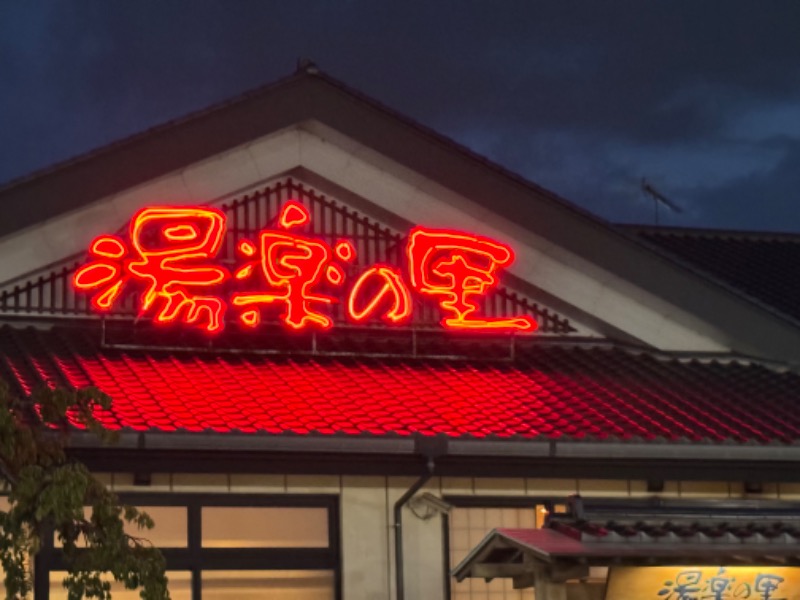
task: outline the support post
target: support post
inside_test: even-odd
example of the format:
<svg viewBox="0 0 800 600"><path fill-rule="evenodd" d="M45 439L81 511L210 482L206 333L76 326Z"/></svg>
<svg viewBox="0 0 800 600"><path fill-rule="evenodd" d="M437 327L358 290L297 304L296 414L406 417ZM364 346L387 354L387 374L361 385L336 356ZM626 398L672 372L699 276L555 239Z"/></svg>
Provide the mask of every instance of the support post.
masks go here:
<svg viewBox="0 0 800 600"><path fill-rule="evenodd" d="M567 600L567 583L554 581L546 567L540 566L534 571L535 589L536 600Z"/></svg>

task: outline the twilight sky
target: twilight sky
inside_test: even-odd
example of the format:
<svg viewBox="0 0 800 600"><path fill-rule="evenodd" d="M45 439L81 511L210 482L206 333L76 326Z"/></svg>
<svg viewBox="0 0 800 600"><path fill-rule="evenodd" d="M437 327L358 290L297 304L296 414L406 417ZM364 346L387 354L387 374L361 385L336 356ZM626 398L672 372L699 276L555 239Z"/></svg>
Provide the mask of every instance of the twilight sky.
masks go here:
<svg viewBox="0 0 800 600"><path fill-rule="evenodd" d="M653 223L653 204L639 190L642 176L685 211L680 214L661 214L661 224L800 232L800 0L526 0L395 1L367 0L292 1L66 0L0 0L0 182L5 182L290 74L299 56L311 57L329 74L601 216L614 221Z"/></svg>

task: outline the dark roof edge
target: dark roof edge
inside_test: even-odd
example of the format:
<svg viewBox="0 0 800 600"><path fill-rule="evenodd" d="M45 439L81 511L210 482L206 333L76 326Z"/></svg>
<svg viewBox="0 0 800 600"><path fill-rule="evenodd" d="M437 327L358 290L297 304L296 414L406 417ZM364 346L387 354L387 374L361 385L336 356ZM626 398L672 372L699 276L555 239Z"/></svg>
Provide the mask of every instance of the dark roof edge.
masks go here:
<svg viewBox="0 0 800 600"><path fill-rule="evenodd" d="M455 150L471 159L476 161L507 178L512 179L557 204L572 211L583 218L610 228L611 223L547 189L496 163L466 146L407 116L395 109L373 98L320 70L315 65L308 68L300 68L292 74L270 83L249 90L234 97L191 112L184 116L168 120L142 131L22 176L0 184L0 203L4 195L12 193L18 188L64 172L98 158L103 158L184 126L196 123L204 118L218 114L228 109L303 81L315 79L323 82L378 112L390 117L449 150ZM98 198L87 198L87 203ZM0 235L8 233L0 229Z"/></svg>
<svg viewBox="0 0 800 600"><path fill-rule="evenodd" d="M574 441L570 440L528 441L480 441L455 439L448 442L449 455L476 456L496 456L537 457L546 456L556 459L588 459L663 460L766 461L800 461L800 445L762 445L750 443L725 443L680 441L674 442L663 440L647 442L637 441Z"/></svg>
<svg viewBox="0 0 800 600"><path fill-rule="evenodd" d="M483 457L575 459L675 460L736 462L743 461L800 462L800 445L776 444L694 442L686 441L584 441L556 440L544 438L529 440L492 440L449 438L437 435L438 440L446 447L442 456L459 457ZM419 437L402 437L319 435L286 435L191 432L138 432L124 431L113 448L125 450L212 450L221 452L254 451L293 453L333 453L414 455L420 453ZM75 432L69 445L74 448L94 448L105 447L103 443L90 433Z"/></svg>
<svg viewBox="0 0 800 600"><path fill-rule="evenodd" d="M5 219L0 224L0 237L36 224L48 217L62 214L200 161L252 140L267 132L278 131L289 124L307 120L307 105L297 101L298 95L292 92L303 82L314 78L310 75L296 73L233 98L169 121L8 182L0 187L0 203L6 207ZM272 103L265 109L259 104L269 98ZM226 127L220 127L219 118L227 119ZM51 199L54 189L58 190L58 200ZM278 89L285 90L285 94L273 94Z"/></svg>
<svg viewBox="0 0 800 600"><path fill-rule="evenodd" d="M614 227L628 232L661 235L673 235L695 237L703 237L758 240L759 241L771 241L775 240L800 243L800 234L792 232L745 230L724 229L703 227L698 228L683 226L670 226L620 223L615 223Z"/></svg>
<svg viewBox="0 0 800 600"><path fill-rule="evenodd" d="M230 451L252 451L320 453L395 454L414 454L416 449L415 438L389 437L384 438L372 437L329 435L273 435L262 433L257 434L197 432L178 431L174 432L148 431L144 432L122 431L112 448L127 450L211 450L223 452ZM96 448L107 446L93 434L83 432L74 432L69 445L74 448Z"/></svg>
<svg viewBox="0 0 800 600"><path fill-rule="evenodd" d="M300 78L298 72L246 91L233 97L190 112L182 116L164 121L146 129L79 154L4 182L0 182L0 199L5 194L12 192L16 188L37 180L53 175L70 168L136 144L153 136L168 132L172 129L225 109L231 106L264 94Z"/></svg>

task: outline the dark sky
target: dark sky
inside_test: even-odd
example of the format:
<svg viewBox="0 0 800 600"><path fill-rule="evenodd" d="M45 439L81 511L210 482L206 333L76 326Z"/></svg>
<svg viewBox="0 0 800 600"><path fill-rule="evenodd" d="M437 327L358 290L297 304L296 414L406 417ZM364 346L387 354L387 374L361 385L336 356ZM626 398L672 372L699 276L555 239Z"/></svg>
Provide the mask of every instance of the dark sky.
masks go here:
<svg viewBox="0 0 800 600"><path fill-rule="evenodd" d="M662 214L662 224L800 232L800 0L673 0L431 1L180 1L0 0L0 182L9 180L290 74L299 56L311 57L329 74L600 215L615 221L653 223L653 205L639 190L642 176L685 211L680 214Z"/></svg>

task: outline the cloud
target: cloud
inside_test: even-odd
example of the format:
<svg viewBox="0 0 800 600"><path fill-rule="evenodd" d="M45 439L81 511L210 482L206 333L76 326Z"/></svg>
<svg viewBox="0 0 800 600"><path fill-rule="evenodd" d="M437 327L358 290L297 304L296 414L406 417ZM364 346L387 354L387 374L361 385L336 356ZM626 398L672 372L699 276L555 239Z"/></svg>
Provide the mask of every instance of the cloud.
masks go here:
<svg viewBox="0 0 800 600"><path fill-rule="evenodd" d="M768 184L788 150L777 138L800 139L796 99L800 98L800 35L800 3L794 0L754 3L749 0L646 2L638 0L563 0L559 2L470 0L431 2L378 3L367 0L332 2L299 1L278 3L209 1L167 2L148 0L124 3L84 0L80 4L41 0L36 3L6 3L0 6L0 111L0 182L228 98L292 72L297 57L309 56L336 77L602 215L617 220L650 219L635 191L640 176L658 177L666 192L674 190L689 205L683 219L721 214L699 206L736 180Z"/></svg>
<svg viewBox="0 0 800 600"><path fill-rule="evenodd" d="M774 139L774 146L784 146L784 155L770 171L745 174L721 186L699 186L693 193L694 204L700 211L696 224L725 228L776 231L800 231L800 139Z"/></svg>

